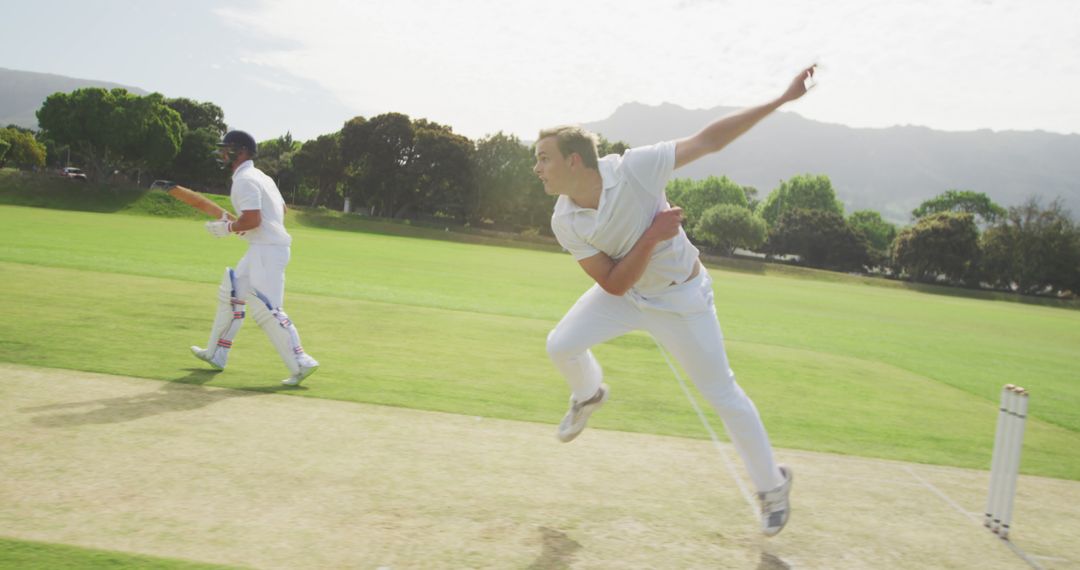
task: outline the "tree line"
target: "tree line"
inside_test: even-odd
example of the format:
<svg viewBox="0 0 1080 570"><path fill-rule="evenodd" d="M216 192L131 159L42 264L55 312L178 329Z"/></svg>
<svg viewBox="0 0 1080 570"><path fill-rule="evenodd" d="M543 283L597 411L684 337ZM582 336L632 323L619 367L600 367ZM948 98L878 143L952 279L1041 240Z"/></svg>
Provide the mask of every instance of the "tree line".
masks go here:
<svg viewBox="0 0 1080 570"><path fill-rule="evenodd" d="M738 185L725 177L700 180L674 179L667 185L668 200L683 207L688 234L694 242L730 256L737 247L769 256L794 256L798 264L822 269L877 274L920 282L1053 295L1073 294L1080 291L1080 229L1058 199L1045 205L1035 196L1020 205L1005 209L982 193L952 189L923 202L911 212L913 222L902 229L884 220L877 211L861 210L846 216L827 175L799 175L782 182L763 202L756 201L757 189Z"/></svg>
<svg viewBox="0 0 1080 570"><path fill-rule="evenodd" d="M761 200L758 190L715 175L704 180L672 179L666 189L669 202L683 207L689 238L706 251L729 256L741 249L811 267L848 272L868 272L915 281L1019 291L1028 295L1080 291L1080 230L1058 200L1044 205L1036 198L1006 210L981 193L953 189L923 203L912 212L912 222L903 229L884 220L877 211L863 210L846 215L827 175L807 173L783 181ZM456 133L448 126L394 112L350 119L337 131L299 142L287 134L258 143L258 166L275 179L290 203L349 210L386 218L438 221L451 224L548 234L552 201L532 172L533 150L515 136L500 132L474 141ZM0 162L30 169L58 163L65 152L79 160L93 180L119 175L134 179L170 178L205 191L226 191L228 179L214 161L215 144L226 131L223 111L215 104L153 94L141 97L120 89L87 88L49 96L38 112L39 133L16 128L0 129ZM600 138L600 155L625 152L627 144Z"/></svg>

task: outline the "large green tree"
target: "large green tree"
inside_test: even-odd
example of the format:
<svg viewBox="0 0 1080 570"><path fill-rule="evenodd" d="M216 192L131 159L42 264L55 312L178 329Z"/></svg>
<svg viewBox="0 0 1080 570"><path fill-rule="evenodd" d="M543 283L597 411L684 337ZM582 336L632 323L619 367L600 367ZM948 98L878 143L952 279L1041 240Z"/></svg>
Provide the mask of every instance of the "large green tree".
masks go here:
<svg viewBox="0 0 1080 570"><path fill-rule="evenodd" d="M164 99L162 95L155 93L142 97L131 95L118 100L121 112L114 114L113 118L121 127L122 136L120 145L121 153L120 169L134 172L136 182L141 182L142 172L159 172L168 168L180 150L185 126L177 113L164 104Z"/></svg>
<svg viewBox="0 0 1080 570"><path fill-rule="evenodd" d="M664 190L669 202L682 208L686 227L690 229L690 237L696 240L701 239L696 233L697 225L705 211L717 205L726 204L746 208L747 200L744 188L726 177L710 176L702 180L694 181L683 179L675 179L670 181Z"/></svg>
<svg viewBox="0 0 1080 570"><path fill-rule="evenodd" d="M183 137L180 149L169 167L164 170L163 176L169 179L178 181L194 189L211 190L223 189L228 186L229 173L220 166L216 159L217 144L221 139L221 135L214 127L202 127L186 131Z"/></svg>
<svg viewBox="0 0 1080 570"><path fill-rule="evenodd" d="M983 252L981 263L981 277L999 287L1016 288L1020 293L1031 294L1064 291L1080 292L1080 229L1070 218L1059 199L1044 208L1037 198L1032 197L1022 205L1009 208L1007 214L985 232L980 240Z"/></svg>
<svg viewBox="0 0 1080 570"><path fill-rule="evenodd" d="M86 162L90 176L101 179L116 169L165 169L179 151L185 126L178 113L166 105L163 97L156 93L142 97L129 93L124 89L83 88L69 93L55 93L47 98L37 113L39 124L51 139L62 145L70 145Z"/></svg>
<svg viewBox="0 0 1080 570"><path fill-rule="evenodd" d="M373 147L373 127L365 117L357 116L345 122L341 130L339 143L341 166L343 170L342 193L343 197L350 199L355 209L364 209L369 215L382 215L375 204L383 191L378 187L380 177L376 172L375 158L369 150Z"/></svg>
<svg viewBox="0 0 1080 570"><path fill-rule="evenodd" d="M897 234L898 230L896 226L884 220L878 212L871 210L861 210L852 213L847 220L849 226L854 230L863 234L867 239L876 265L883 265L889 258L893 241Z"/></svg>
<svg viewBox="0 0 1080 570"><path fill-rule="evenodd" d="M58 167L70 166L70 147L66 145L60 145L48 137L44 131L40 130L36 131L16 124L8 124L6 128L26 134L34 138L45 150L45 166L49 167L53 166Z"/></svg>
<svg viewBox="0 0 1080 570"><path fill-rule="evenodd" d="M347 122L342 129L341 154L345 172L345 190L352 200L375 215L394 218L424 216L462 219L469 206L469 195L473 188L472 143L465 137L455 134L450 127L422 119L413 121L406 114L388 113L367 119L357 117Z"/></svg>
<svg viewBox="0 0 1080 570"><path fill-rule="evenodd" d="M395 218L407 217L410 212L418 214L464 222L474 196L473 143L467 138L453 132L450 127L421 119L413 122L415 142L412 159L409 165L411 179L414 185L412 193L404 193L398 209L394 214Z"/></svg>
<svg viewBox="0 0 1080 570"><path fill-rule="evenodd" d="M185 98L171 98L164 101L166 105L177 112L188 129L212 128L222 135L226 132L227 128L224 118L224 111L217 105L210 102L201 102Z"/></svg>
<svg viewBox="0 0 1080 570"><path fill-rule="evenodd" d="M795 209L784 212L769 230L766 251L774 255L798 255L803 265L819 268L849 271L860 270L869 266L872 262L866 237L852 229L840 213L819 209Z"/></svg>
<svg viewBox="0 0 1080 570"><path fill-rule="evenodd" d="M665 188L665 194L669 202L685 209L684 203L690 203L686 196L694 191L697 181L689 178L671 178L668 182Z"/></svg>
<svg viewBox="0 0 1080 570"><path fill-rule="evenodd" d="M746 198L746 207L753 211L756 211L760 202L758 196L759 192L756 187L746 185L742 187Z"/></svg>
<svg viewBox="0 0 1080 570"><path fill-rule="evenodd" d="M784 213L799 209L832 212L843 217L844 208L837 198L829 178L824 175L813 175L808 174L795 176L782 182L780 186L771 192L760 205L758 213L772 228Z"/></svg>
<svg viewBox="0 0 1080 570"><path fill-rule="evenodd" d="M621 155L630 148L630 145L622 141L610 141L601 135L598 135L597 149L599 158L612 154Z"/></svg>
<svg viewBox="0 0 1080 570"><path fill-rule="evenodd" d="M0 168L10 164L22 169L32 170L44 167L46 158L46 147L36 139L32 132L13 128L2 128L0 132L0 144L7 148L6 153L0 151Z"/></svg>
<svg viewBox="0 0 1080 570"><path fill-rule="evenodd" d="M537 227L548 222L551 210L551 199L543 191L542 185L532 171L534 160L532 151L515 136L499 132L476 141L473 157L476 192L472 201L468 217L470 224L494 223L498 227Z"/></svg>
<svg viewBox="0 0 1080 570"><path fill-rule="evenodd" d="M698 239L728 255L732 254L735 248L756 249L766 242L767 228L765 222L746 207L734 204L724 203L712 206L703 213L693 229Z"/></svg>
<svg viewBox="0 0 1080 570"><path fill-rule="evenodd" d="M949 190L939 195L925 201L912 211L913 218L918 219L933 213L946 212L965 212L980 217L984 223L992 223L1006 214L1005 209L992 201L986 194L963 190Z"/></svg>
<svg viewBox="0 0 1080 570"><path fill-rule="evenodd" d="M315 139L305 142L293 156L292 163L300 182L297 193L293 198L294 203L301 199L313 206L320 205L337 206L341 198L340 187L344 178L344 172L340 147L341 131L319 136Z"/></svg>
<svg viewBox="0 0 1080 570"><path fill-rule="evenodd" d="M296 188L298 184L298 177L295 172L292 163L292 158L301 147L301 142L294 140L290 132L286 132L284 135L258 143L257 155L256 160L260 169L274 180L283 194L292 195L296 192Z"/></svg>
<svg viewBox="0 0 1080 570"><path fill-rule="evenodd" d="M962 282L970 279L979 255L978 231L972 214L965 212L940 212L920 218L915 225L903 229L894 241L892 254L893 264L911 280L932 281L942 277L955 282Z"/></svg>
<svg viewBox="0 0 1080 570"><path fill-rule="evenodd" d="M341 144L342 158L346 166L346 180L347 190L354 202L365 207L374 215L391 218L397 210L396 201L398 189L411 187L413 182L409 178L408 166L413 155L414 135L410 118L406 115L398 113L386 113L367 120L360 117L351 120L343 127Z"/></svg>
<svg viewBox="0 0 1080 570"><path fill-rule="evenodd" d="M165 104L179 114L186 127L181 143L180 150L165 173L166 178L182 181L193 188L222 188L227 185L228 173L216 163L216 145L227 130L222 109L214 103L196 101L186 98L165 99Z"/></svg>

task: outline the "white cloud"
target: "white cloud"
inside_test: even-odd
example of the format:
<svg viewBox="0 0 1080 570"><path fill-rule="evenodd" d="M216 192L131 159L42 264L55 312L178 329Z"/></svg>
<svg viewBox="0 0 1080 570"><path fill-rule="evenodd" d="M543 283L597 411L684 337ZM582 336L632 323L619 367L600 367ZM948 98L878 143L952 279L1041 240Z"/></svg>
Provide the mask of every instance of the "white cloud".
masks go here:
<svg viewBox="0 0 1080 570"><path fill-rule="evenodd" d="M278 92L293 94L299 93L301 89L294 85L287 83L270 79L263 75L249 74L245 74L244 78L266 89Z"/></svg>
<svg viewBox="0 0 1080 570"><path fill-rule="evenodd" d="M921 124L944 129L1006 128L1080 132L1080 112L1072 101L1080 86L1076 54L1080 53L1080 3L1044 0L995 2L952 0L901 3L878 0L818 2L733 0L712 2L680 0L521 3L481 0L368 2L271 0L241 12L222 8L217 14L261 35L282 40L280 50L244 55L256 64L317 82L355 109L402 112L442 122L471 137L503 129L530 138L538 128L556 123L604 118L622 102L671 102L690 107L754 104L779 93L796 70L814 59L824 63L819 90L791 108L808 117L857 126Z"/></svg>

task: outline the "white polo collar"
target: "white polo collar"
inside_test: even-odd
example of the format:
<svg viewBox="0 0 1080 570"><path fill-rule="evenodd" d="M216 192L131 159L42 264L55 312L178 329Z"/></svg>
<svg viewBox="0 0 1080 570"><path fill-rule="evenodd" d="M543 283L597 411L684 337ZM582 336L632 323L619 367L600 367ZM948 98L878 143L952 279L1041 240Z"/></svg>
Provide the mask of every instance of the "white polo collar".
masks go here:
<svg viewBox="0 0 1080 570"><path fill-rule="evenodd" d="M601 176L602 182L602 190L597 208L595 209L582 207L577 204L568 196L558 201L562 203L556 214L566 214L580 211L587 212L600 212L603 208L608 193L607 190L615 187L619 183L619 178L616 172L617 166L621 157L617 155L611 155L601 158L598 162L598 170Z"/></svg>
<svg viewBox="0 0 1080 570"><path fill-rule="evenodd" d="M243 171L248 168L253 168L253 161L251 159L244 161L233 173L231 177L235 179Z"/></svg>

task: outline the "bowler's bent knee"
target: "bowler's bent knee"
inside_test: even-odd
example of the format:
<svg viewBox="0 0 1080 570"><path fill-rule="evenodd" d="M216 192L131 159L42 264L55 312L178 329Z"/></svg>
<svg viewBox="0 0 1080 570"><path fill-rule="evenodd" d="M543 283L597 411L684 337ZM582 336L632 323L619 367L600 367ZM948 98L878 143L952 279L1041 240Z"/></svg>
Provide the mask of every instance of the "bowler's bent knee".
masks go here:
<svg viewBox="0 0 1080 570"><path fill-rule="evenodd" d="M566 361L581 355L588 350L588 347L583 347L578 344L573 342L560 328L557 327L550 331L547 337L546 348L549 358L554 362Z"/></svg>

